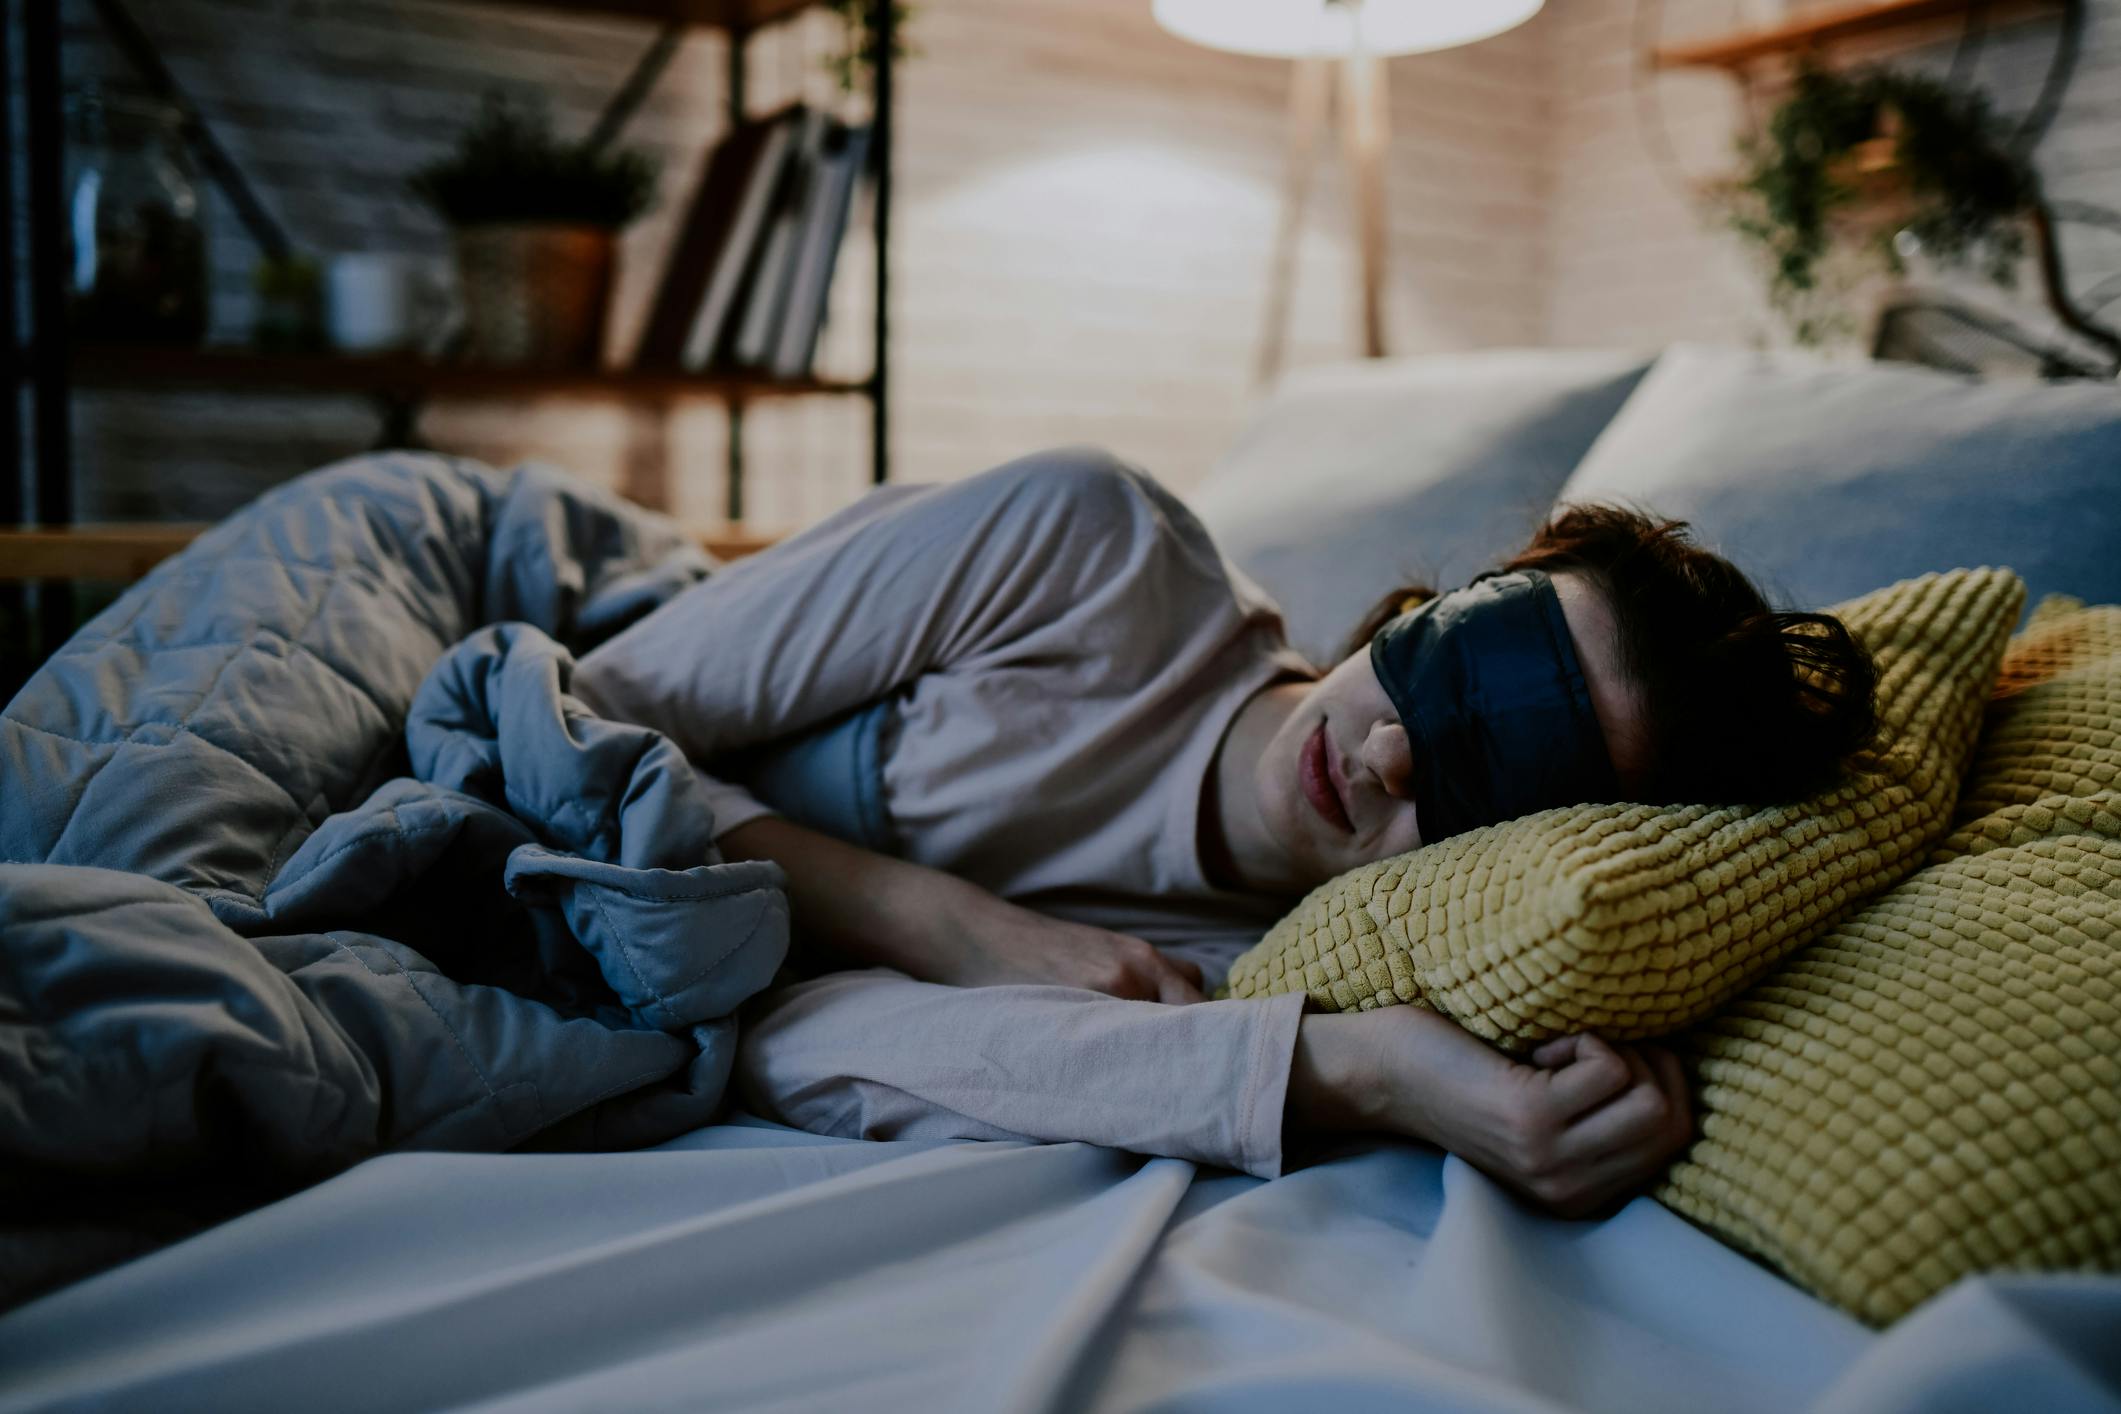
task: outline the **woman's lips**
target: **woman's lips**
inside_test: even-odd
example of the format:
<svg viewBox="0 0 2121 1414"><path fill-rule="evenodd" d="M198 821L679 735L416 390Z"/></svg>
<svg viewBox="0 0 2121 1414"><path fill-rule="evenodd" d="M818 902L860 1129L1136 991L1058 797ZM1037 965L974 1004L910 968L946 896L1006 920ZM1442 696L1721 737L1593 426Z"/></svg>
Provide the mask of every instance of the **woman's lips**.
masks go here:
<svg viewBox="0 0 2121 1414"><path fill-rule="evenodd" d="M1299 772L1300 788L1316 813L1338 831L1353 834L1354 828L1333 781L1324 725L1322 721L1305 743L1300 756Z"/></svg>

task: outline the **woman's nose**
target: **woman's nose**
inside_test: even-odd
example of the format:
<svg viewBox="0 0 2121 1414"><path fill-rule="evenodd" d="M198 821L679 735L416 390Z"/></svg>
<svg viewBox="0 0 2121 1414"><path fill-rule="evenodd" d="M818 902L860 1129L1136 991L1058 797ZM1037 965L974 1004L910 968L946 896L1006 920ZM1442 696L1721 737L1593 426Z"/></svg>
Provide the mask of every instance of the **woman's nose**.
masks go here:
<svg viewBox="0 0 2121 1414"><path fill-rule="evenodd" d="M1398 799L1411 799L1412 772L1411 745L1404 725L1394 720L1379 723L1365 740L1363 749L1365 762L1376 776L1387 793Z"/></svg>

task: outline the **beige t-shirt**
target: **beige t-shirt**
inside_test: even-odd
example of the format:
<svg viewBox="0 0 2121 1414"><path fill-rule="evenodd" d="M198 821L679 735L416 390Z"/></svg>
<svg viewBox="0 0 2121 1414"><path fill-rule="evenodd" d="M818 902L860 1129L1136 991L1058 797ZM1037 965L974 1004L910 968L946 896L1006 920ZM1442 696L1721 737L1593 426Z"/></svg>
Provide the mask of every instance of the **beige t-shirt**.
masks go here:
<svg viewBox="0 0 2121 1414"><path fill-rule="evenodd" d="M1317 673L1286 641L1278 606L1222 557L1192 512L1149 475L1092 447L1064 447L1028 455L953 484L884 486L785 542L719 570L581 660L574 690L594 711L658 728L698 763L811 728L865 702L892 700L881 770L884 802L904 858L954 874L1030 909L1172 945L1254 939L1295 901L1218 889L1207 880L1199 846L1203 786L1215 749L1243 702L1267 683ZM704 775L721 834L771 810L740 786Z"/></svg>

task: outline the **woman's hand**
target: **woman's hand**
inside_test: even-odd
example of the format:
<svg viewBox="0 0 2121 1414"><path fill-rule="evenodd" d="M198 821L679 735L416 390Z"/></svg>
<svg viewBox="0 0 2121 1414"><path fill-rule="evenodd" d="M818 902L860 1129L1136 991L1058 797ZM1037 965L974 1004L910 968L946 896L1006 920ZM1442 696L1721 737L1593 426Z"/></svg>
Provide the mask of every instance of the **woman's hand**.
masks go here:
<svg viewBox="0 0 2121 1414"><path fill-rule="evenodd" d="M1179 1004L1203 1001L1202 974L1194 963L1166 957L1141 939L1091 926L1057 920L980 891L960 898L945 935L948 945L932 980L965 986L1032 984L1073 986L1124 998Z"/></svg>
<svg viewBox="0 0 2121 1414"><path fill-rule="evenodd" d="M1529 1064L1516 1062L1438 1013L1422 1008L1397 1006L1352 1015L1303 1017L1290 1095L1291 1117L1325 1127L1382 1129L1428 1140L1464 1158L1512 1190L1569 1219L1601 1214L1654 1181L1693 1138L1692 1110L1678 1057L1659 1045L1614 1045L1589 1034L1557 1038L1532 1051Z"/></svg>

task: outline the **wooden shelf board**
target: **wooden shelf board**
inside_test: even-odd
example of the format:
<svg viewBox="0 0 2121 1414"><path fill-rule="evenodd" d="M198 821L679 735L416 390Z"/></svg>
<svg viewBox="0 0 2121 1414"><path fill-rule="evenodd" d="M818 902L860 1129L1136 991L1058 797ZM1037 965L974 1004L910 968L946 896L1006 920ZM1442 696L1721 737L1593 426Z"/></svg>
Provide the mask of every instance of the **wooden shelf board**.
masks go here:
<svg viewBox="0 0 2121 1414"><path fill-rule="evenodd" d="M1660 46L1650 52L1651 63L1655 68L1704 67L1739 68L1768 56L1799 51L1845 38L1962 15L1981 0L1864 0L1860 3L1821 7L1797 13L1781 25L1708 39Z"/></svg>
<svg viewBox="0 0 2121 1414"><path fill-rule="evenodd" d="M718 522L687 524L685 528L695 541L711 555L723 559L737 559L770 547L795 533L794 527L775 527L722 521Z"/></svg>
<svg viewBox="0 0 2121 1414"><path fill-rule="evenodd" d="M81 386L103 388L199 387L233 389L277 389L356 394L497 399L549 396L662 399L697 397L750 401L815 394L852 395L868 393L868 383L806 378L787 380L748 374L695 374L627 369L549 370L448 364L409 355L282 354L219 348L198 349L83 345L71 351L71 378Z"/></svg>
<svg viewBox="0 0 2121 1414"><path fill-rule="evenodd" d="M206 527L198 524L142 524L82 524L66 526L24 526L0 528L0 581L52 579L71 579L126 582L139 578L161 560L183 548Z"/></svg>
<svg viewBox="0 0 2121 1414"><path fill-rule="evenodd" d="M567 12L579 15L604 15L732 30L755 30L811 7L818 0L454 0L454 3Z"/></svg>
<svg viewBox="0 0 2121 1414"><path fill-rule="evenodd" d="M62 526L0 526L0 581L75 580L129 582L145 575L155 564L184 548L208 527L205 523L85 523ZM769 547L793 532L787 528L724 522L707 522L685 526L689 535L709 553L723 560L736 559Z"/></svg>

